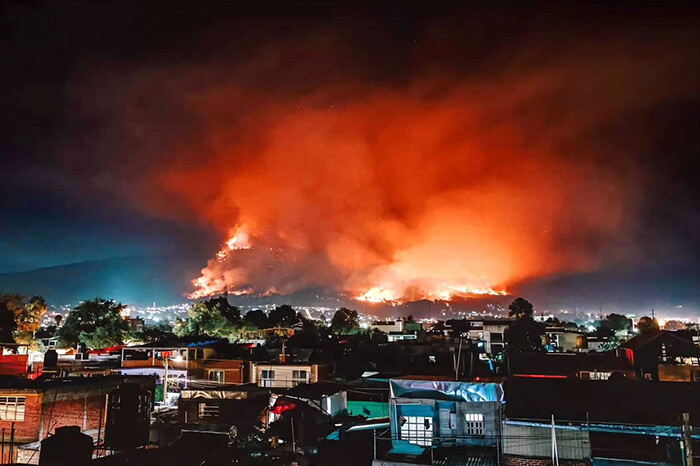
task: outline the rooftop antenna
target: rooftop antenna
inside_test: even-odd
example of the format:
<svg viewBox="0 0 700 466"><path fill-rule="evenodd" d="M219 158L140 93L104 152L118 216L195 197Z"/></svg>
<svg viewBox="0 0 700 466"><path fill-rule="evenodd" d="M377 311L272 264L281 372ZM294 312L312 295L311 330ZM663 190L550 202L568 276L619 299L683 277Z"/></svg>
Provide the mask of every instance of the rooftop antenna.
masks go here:
<svg viewBox="0 0 700 466"><path fill-rule="evenodd" d="M651 310L651 315L652 321L655 320L655 313L653 307Z"/></svg>

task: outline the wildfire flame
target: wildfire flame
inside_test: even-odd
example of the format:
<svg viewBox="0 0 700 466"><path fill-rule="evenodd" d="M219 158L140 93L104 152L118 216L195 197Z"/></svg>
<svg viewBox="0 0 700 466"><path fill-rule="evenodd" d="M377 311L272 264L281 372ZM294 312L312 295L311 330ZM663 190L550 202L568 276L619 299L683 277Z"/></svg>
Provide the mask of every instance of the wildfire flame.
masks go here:
<svg viewBox="0 0 700 466"><path fill-rule="evenodd" d="M236 295L243 295L250 294L254 291L249 288L229 290L228 285L229 278L224 274L218 278L209 267L202 270L202 275L191 282L197 290L187 296L190 299L197 299L225 292ZM233 230L229 239L222 244L221 248L216 255L216 261L220 263L224 262L230 255L234 251L251 249L251 244L247 225L243 224Z"/></svg>
<svg viewBox="0 0 700 466"><path fill-rule="evenodd" d="M178 148L182 163L160 174L161 185L172 191L209 224L217 226L228 238L195 281L194 298L223 292L260 295L273 292L284 295L316 287L329 287L365 302L392 303L424 299L445 300L463 297L504 295L521 281L556 273L586 271L623 259L629 250L619 247L633 223L635 172L606 163L604 155L625 151L629 140L599 144L595 137L618 116L624 122L630 111L652 105L674 87L657 85L673 76L672 68L649 62L647 53L631 56L623 67L616 48L565 50L544 60L538 51L512 62L510 54L475 74L415 75L403 85L376 85L342 79L329 83L325 77L306 88L306 82L315 77L319 66L315 58L293 86L271 94L258 78L270 75L269 64L281 62L273 46L268 57L226 74L226 80L207 87L193 86L185 106L203 123L192 144ZM203 162L196 155L204 149L212 155ZM578 63L586 63L586 73L577 72Z"/></svg>
<svg viewBox="0 0 700 466"><path fill-rule="evenodd" d="M221 261L228 257L231 251L246 249L250 249L251 247L247 225L242 225L234 230L229 240L225 241L220 250L216 255L217 259Z"/></svg>
<svg viewBox="0 0 700 466"><path fill-rule="evenodd" d="M484 287L456 286L444 284L437 288L430 291L421 290L418 296L422 299L439 300L448 301L457 298L461 298L476 295L487 296L485 295L497 296L508 295L505 290L496 291L490 287ZM363 293L355 297L356 300L365 302L376 303L399 304L405 301L404 293L388 287L375 286Z"/></svg>

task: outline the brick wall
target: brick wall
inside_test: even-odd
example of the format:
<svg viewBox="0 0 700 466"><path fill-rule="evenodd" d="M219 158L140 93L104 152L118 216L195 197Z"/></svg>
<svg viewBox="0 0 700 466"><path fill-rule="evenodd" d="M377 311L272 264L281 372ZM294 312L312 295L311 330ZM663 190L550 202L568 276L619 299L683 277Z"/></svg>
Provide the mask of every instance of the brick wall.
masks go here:
<svg viewBox="0 0 700 466"><path fill-rule="evenodd" d="M227 360L212 359L208 360L190 361L190 376L195 378L208 379L209 375L209 371L216 370L220 370L224 371L224 378L223 382L229 384L240 384L245 382L244 373L244 363L240 360Z"/></svg>
<svg viewBox="0 0 700 466"><path fill-rule="evenodd" d="M43 415L43 421L42 436L52 435L57 427L76 425L80 427L82 431L100 428L100 415L104 420L104 414L106 394L85 392L67 393L62 394L54 400L51 392L44 394L44 402L42 407Z"/></svg>
<svg viewBox="0 0 700 466"><path fill-rule="evenodd" d="M11 392L0 391L0 396L25 397L25 410L24 421L14 421L15 433L15 442L23 443L32 442L38 440L41 412L41 395L31 390L26 390L20 391L16 390ZM5 441L9 443L10 434L13 422L9 421L0 420L0 438L1 436L1 429L5 429Z"/></svg>

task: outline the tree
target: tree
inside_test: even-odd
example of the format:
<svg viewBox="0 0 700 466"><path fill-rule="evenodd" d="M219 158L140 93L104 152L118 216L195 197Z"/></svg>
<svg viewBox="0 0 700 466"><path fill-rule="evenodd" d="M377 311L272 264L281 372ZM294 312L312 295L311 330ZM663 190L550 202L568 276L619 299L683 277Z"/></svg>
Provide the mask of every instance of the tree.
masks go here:
<svg viewBox="0 0 700 466"><path fill-rule="evenodd" d="M649 334L657 332L661 329L660 328L657 320L646 316L639 319L637 324L637 328L640 334Z"/></svg>
<svg viewBox="0 0 700 466"><path fill-rule="evenodd" d="M522 298L516 298L509 307L510 311L509 315L515 316L515 322L509 325L505 333L506 347L506 352L541 352L545 350L542 344L542 337L545 331L545 325L534 321L534 310L532 304Z"/></svg>
<svg viewBox="0 0 700 466"><path fill-rule="evenodd" d="M300 320L295 310L289 305L284 305L277 307L270 312L268 317L270 326L275 327L279 326L284 327L289 327L296 324L300 322Z"/></svg>
<svg viewBox="0 0 700 466"><path fill-rule="evenodd" d="M16 329L15 312L20 309L23 307L24 296L17 294L2 294L0 297L0 342L13 342L13 333Z"/></svg>
<svg viewBox="0 0 700 466"><path fill-rule="evenodd" d="M680 321L676 320L668 320L664 325L664 329L666 330L673 331L684 330L687 328L686 324Z"/></svg>
<svg viewBox="0 0 700 466"><path fill-rule="evenodd" d="M34 340L34 334L41 326L42 318L47 310L47 306L43 297L35 296L14 311L15 321L15 329L13 335L16 342L22 344L32 344Z"/></svg>
<svg viewBox="0 0 700 466"><path fill-rule="evenodd" d="M509 311L509 316L511 317L515 316L516 320L527 318L533 319L534 311L532 304L523 298L519 297L514 300L508 307Z"/></svg>
<svg viewBox="0 0 700 466"><path fill-rule="evenodd" d="M205 335L214 337L225 338L229 337L232 333L236 332L241 325L240 311L237 307L230 305L225 297L218 297L194 303L189 311L189 317L183 322L179 323L176 327L176 333L180 336L194 336Z"/></svg>
<svg viewBox="0 0 700 466"><path fill-rule="evenodd" d="M244 325L248 327L254 327L258 329L270 328L268 317L263 311L259 310L253 310L246 313L243 318Z"/></svg>
<svg viewBox="0 0 700 466"><path fill-rule="evenodd" d="M574 331L578 331L579 327L578 326L575 322L563 322L563 328L566 330Z"/></svg>
<svg viewBox="0 0 700 466"><path fill-rule="evenodd" d="M623 315L612 313L604 318L600 323L600 327L606 327L616 332L631 331L633 326L632 320Z"/></svg>
<svg viewBox="0 0 700 466"><path fill-rule="evenodd" d="M609 338L615 336L615 331L607 326L602 326L598 327L594 333L595 335L600 337Z"/></svg>
<svg viewBox="0 0 700 466"><path fill-rule="evenodd" d="M158 326L144 326L142 330L131 335L132 339L143 343L150 344L165 341L172 338L174 336L173 331L168 324L162 324Z"/></svg>
<svg viewBox="0 0 700 466"><path fill-rule="evenodd" d="M298 315L302 325L302 329L295 331L293 335L287 340L287 347L292 348L322 348L322 343L326 343L326 331L324 323L320 321L306 318L299 314Z"/></svg>
<svg viewBox="0 0 700 466"><path fill-rule="evenodd" d="M348 309L343 307L338 310L334 315L331 321L331 329L335 332L339 333L346 330L359 327L358 319L358 315L357 311Z"/></svg>
<svg viewBox="0 0 700 466"><path fill-rule="evenodd" d="M16 342L22 344L32 344L34 340L34 333L38 330L41 325L42 318L47 310L45 299L39 296L35 296L27 300L25 296L18 294L4 294L0 296L0 341L7 342Z"/></svg>
<svg viewBox="0 0 700 466"><path fill-rule="evenodd" d="M125 306L112 300L106 300L98 297L93 300L84 301L73 309L65 320L63 326L57 331L61 344L67 346L75 346L81 342L92 348L99 348L117 345L123 343L123 338L128 329L128 322L122 318L121 313Z"/></svg>

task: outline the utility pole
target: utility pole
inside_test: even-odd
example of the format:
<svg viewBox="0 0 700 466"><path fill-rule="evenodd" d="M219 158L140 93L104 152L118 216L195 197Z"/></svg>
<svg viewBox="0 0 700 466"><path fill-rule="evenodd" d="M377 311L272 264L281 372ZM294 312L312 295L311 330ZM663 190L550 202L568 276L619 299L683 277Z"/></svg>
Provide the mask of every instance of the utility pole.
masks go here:
<svg viewBox="0 0 700 466"><path fill-rule="evenodd" d="M293 457L296 458L296 442L294 428L293 417L290 417L291 432L292 440L292 445Z"/></svg>
<svg viewBox="0 0 700 466"><path fill-rule="evenodd" d="M682 421L682 440L681 444L684 456L684 466L693 466L693 459L692 444L691 429L689 417L689 413L682 413L681 417Z"/></svg>
<svg viewBox="0 0 700 466"><path fill-rule="evenodd" d="M164 371L163 392L163 400L164 406L167 402L168 379L168 358L166 355L164 358Z"/></svg>
<svg viewBox="0 0 700 466"><path fill-rule="evenodd" d="M373 429L373 459L376 460L377 458L377 428Z"/></svg>
<svg viewBox="0 0 700 466"><path fill-rule="evenodd" d="M455 367L455 381L459 381L459 373L461 358L462 340L461 335L459 341L459 346Z"/></svg>
<svg viewBox="0 0 700 466"><path fill-rule="evenodd" d="M556 437L555 424L555 419L552 413L551 420L551 452L552 462L553 466L559 466L559 459L557 441Z"/></svg>

